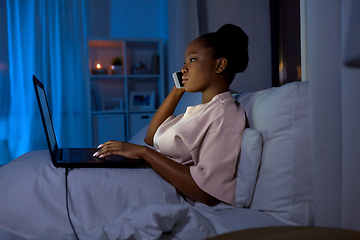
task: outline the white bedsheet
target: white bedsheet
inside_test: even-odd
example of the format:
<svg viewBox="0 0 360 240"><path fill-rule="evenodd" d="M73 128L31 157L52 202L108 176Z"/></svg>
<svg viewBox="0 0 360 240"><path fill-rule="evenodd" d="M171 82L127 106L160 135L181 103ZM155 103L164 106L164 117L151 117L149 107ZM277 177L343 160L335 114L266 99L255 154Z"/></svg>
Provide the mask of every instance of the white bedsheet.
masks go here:
<svg viewBox="0 0 360 240"><path fill-rule="evenodd" d="M75 169L69 173L69 201L71 218L80 239L202 239L234 230L213 213L201 209L197 209L183 201L174 188L151 169ZM0 168L0 236L9 236L20 239L75 239L66 213L65 190L65 169L52 167L49 154L46 150L27 153L8 164Z"/></svg>

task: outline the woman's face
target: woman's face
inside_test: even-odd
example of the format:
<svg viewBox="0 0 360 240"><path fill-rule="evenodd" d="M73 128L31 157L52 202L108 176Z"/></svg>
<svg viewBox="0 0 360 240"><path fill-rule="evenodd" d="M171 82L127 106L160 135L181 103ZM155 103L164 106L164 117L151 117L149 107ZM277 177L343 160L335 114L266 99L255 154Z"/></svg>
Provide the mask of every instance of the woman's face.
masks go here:
<svg viewBox="0 0 360 240"><path fill-rule="evenodd" d="M215 78L216 72L216 60L211 53L210 49L202 46L202 40L198 39L194 39L188 46L186 50L185 57L185 61L184 65L182 69L183 75L183 81L185 88L186 92L203 92L207 90L211 85Z"/></svg>

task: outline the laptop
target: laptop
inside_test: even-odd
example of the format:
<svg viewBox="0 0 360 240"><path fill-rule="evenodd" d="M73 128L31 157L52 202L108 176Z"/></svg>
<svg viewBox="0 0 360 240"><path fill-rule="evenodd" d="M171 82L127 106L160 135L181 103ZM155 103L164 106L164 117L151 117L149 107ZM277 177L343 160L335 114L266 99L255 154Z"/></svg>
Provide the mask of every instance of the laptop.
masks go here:
<svg viewBox="0 0 360 240"><path fill-rule="evenodd" d="M58 148L57 142L52 122L51 116L45 91L43 84L33 75L33 81L44 128L45 133L53 165L56 167L73 168L147 168L151 166L144 160L140 159L131 159L120 156L109 156L105 158L101 158L93 157L93 154L100 149L94 148Z"/></svg>

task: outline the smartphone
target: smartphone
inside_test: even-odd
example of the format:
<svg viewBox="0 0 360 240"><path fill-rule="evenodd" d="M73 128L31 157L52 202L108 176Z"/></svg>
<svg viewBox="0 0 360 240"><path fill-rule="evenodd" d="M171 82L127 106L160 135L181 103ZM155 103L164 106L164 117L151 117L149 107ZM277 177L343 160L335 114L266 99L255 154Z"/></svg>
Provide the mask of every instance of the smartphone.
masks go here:
<svg viewBox="0 0 360 240"><path fill-rule="evenodd" d="M181 71L176 71L178 72L174 72L172 76L174 80L175 86L180 89L180 88L184 87L184 84L182 82L182 75L183 75Z"/></svg>

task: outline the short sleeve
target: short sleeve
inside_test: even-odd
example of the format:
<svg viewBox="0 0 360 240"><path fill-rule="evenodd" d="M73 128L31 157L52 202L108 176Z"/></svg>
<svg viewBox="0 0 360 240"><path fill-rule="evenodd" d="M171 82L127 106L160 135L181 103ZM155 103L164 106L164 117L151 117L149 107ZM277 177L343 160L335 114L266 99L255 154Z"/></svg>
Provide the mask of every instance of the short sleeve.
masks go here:
<svg viewBox="0 0 360 240"><path fill-rule="evenodd" d="M198 186L204 191L222 201L230 204L234 203L236 182L235 173L240 151L242 134L245 127L245 112L236 102L229 92L216 95L211 102L187 108L186 112L182 115L174 118L169 118L169 121L164 122L155 135L154 142L158 151L177 162L191 166L190 171L192 177Z"/></svg>
<svg viewBox="0 0 360 240"><path fill-rule="evenodd" d="M193 178L197 185L204 191L222 201L227 203L232 204L235 198L236 179L235 177L236 165L239 157L241 142L241 131L236 132L225 130L219 130L217 131L207 133L198 154L199 154L199 161L197 165L190 167L190 171Z"/></svg>

